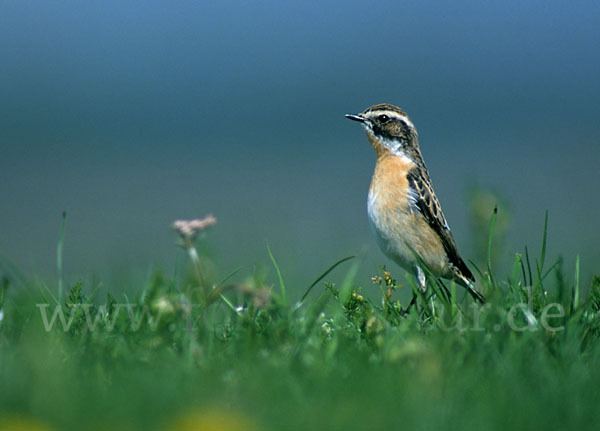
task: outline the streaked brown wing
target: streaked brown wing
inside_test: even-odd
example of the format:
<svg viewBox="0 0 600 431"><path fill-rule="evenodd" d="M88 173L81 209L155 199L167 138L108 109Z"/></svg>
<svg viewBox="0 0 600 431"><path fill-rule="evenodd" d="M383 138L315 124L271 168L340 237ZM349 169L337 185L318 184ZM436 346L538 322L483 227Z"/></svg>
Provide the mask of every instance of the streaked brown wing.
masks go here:
<svg viewBox="0 0 600 431"><path fill-rule="evenodd" d="M458 253L457 247L454 239L443 214L439 202L434 193L429 179L426 173L417 167L415 167L409 173L407 177L410 185L413 199L413 204L418 211L423 215L426 221L439 237L451 264L468 280L475 281L474 277Z"/></svg>

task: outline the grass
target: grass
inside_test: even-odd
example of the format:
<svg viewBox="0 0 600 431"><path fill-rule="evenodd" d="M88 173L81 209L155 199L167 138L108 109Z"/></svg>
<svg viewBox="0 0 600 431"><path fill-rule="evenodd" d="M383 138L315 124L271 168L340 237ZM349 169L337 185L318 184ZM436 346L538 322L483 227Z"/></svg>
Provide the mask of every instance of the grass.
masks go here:
<svg viewBox="0 0 600 431"><path fill-rule="evenodd" d="M29 429L151 430L412 429L596 429L600 414L600 278L595 278L591 286L581 286L579 259L570 282L560 261L547 267L546 219L539 258L533 263L528 251L515 254L511 272L503 278L493 273L492 260L487 258L484 270L477 268L479 286L489 300L483 307L475 304L460 286L432 279L427 294L420 293L411 279L399 284L385 268L370 281L356 279L359 258L345 257L332 264L306 289L290 286L267 244L267 252L276 273L273 281L259 271L245 275L236 270L222 280L213 281L205 257L198 257L192 237L183 238L189 267L170 278L157 271L133 297L105 293L79 282L56 294L40 280L32 280L4 261L2 267L0 306L0 430ZM406 284L419 295L415 307L399 302L396 290ZM330 275L335 267L346 270L339 284ZM300 301L293 303L291 292L299 292ZM488 257L493 247L491 234L488 243Z"/></svg>

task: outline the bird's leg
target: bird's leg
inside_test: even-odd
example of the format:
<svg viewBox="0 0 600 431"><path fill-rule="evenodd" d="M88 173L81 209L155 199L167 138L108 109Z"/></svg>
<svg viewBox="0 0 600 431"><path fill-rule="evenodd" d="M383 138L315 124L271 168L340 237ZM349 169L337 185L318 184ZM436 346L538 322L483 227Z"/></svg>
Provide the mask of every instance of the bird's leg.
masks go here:
<svg viewBox="0 0 600 431"><path fill-rule="evenodd" d="M418 284L418 286L421 291L421 292L425 292L427 288L426 279L425 273L419 265L416 265L416 280Z"/></svg>
<svg viewBox="0 0 600 431"><path fill-rule="evenodd" d="M413 295L411 300L407 308L405 313L408 314L409 314L412 307L415 306L416 306L417 295L413 292Z"/></svg>
<svg viewBox="0 0 600 431"><path fill-rule="evenodd" d="M415 277L417 282L418 288L421 292L425 292L427 287L425 273L419 265L416 265L416 277ZM412 307L416 305L417 298L417 294L414 292L410 303L406 310L407 313L409 313Z"/></svg>

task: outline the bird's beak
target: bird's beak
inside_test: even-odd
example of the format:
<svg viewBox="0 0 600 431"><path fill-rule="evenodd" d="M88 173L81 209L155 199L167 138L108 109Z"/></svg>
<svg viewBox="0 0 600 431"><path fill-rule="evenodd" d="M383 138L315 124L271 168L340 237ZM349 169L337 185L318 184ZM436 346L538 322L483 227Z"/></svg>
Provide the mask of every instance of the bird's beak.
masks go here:
<svg viewBox="0 0 600 431"><path fill-rule="evenodd" d="M346 114L345 117L351 120L359 122L364 123L366 122L366 118L361 114L356 115L350 114Z"/></svg>

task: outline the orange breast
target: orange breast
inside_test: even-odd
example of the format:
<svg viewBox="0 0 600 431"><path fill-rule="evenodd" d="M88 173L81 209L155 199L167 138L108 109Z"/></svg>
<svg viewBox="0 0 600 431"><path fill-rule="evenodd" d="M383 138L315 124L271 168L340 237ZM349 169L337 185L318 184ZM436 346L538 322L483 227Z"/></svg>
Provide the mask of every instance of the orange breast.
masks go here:
<svg viewBox="0 0 600 431"><path fill-rule="evenodd" d="M373 176L369 192L376 195L378 210L386 212L406 211L408 208L409 184L407 179L407 175L414 165L408 158L402 156L384 155L378 159Z"/></svg>
<svg viewBox="0 0 600 431"><path fill-rule="evenodd" d="M377 238L378 243L384 253L406 269L414 270L415 258L413 252L418 253L431 270L435 273L441 275L446 272L447 260L441 241L437 235L429 226L421 214L410 208L409 198L410 190L407 175L414 165L408 158L387 153L378 158L369 192L369 217Z"/></svg>

